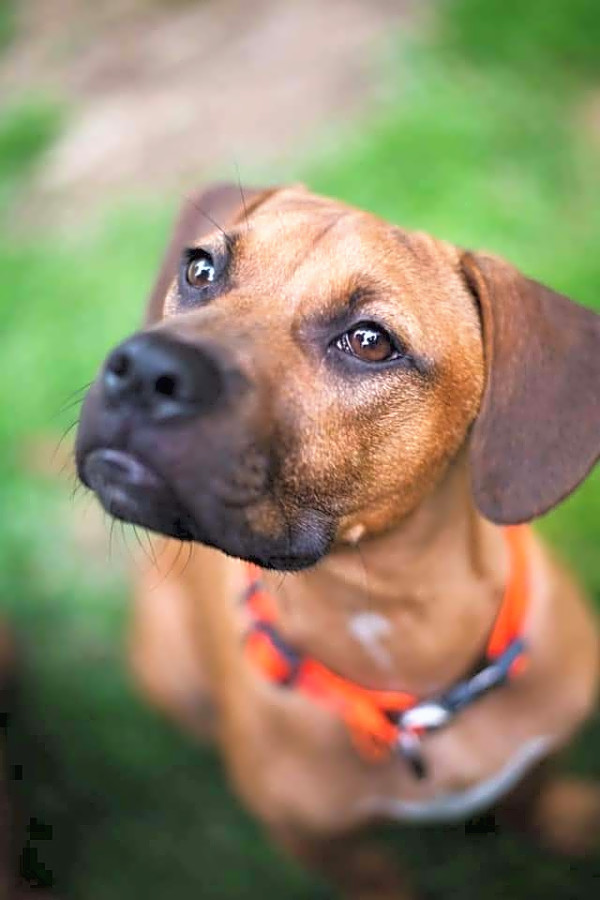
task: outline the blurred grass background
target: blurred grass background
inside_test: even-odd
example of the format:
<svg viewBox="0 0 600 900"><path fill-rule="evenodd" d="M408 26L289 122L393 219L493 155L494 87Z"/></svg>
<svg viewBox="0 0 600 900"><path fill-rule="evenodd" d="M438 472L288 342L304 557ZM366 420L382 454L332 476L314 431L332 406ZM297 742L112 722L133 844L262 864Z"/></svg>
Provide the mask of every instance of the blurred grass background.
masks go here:
<svg viewBox="0 0 600 900"><path fill-rule="evenodd" d="M56 479L50 457L61 433L76 417L78 405L59 411L77 389L92 378L107 349L137 325L177 201L174 196L125 197L99 220L59 233L50 226L15 228L21 199L31 177L69 118L69 108L39 94L2 107L0 118L0 319L2 326L0 432L0 602L18 632L23 657L22 706L10 735L16 783L30 816L25 834L24 869L39 884L55 883L60 896L93 900L185 896L228 898L331 896L277 854L230 796L213 751L191 744L137 700L123 662L127 621L126 562L87 532L85 513L74 512L68 478ZM506 255L529 274L600 310L600 10L595 0L446 0L434 4L422 33L390 41L381 61L388 87L384 102L354 123L333 124L305 150L266 173L259 163L240 161L245 180L300 180L410 227L420 227L465 246L484 247ZM593 898L599 893L600 859L578 864L554 860L508 836L478 834L465 841L462 827L395 834L398 850L414 867L418 881L436 898ZM538 526L579 573L596 602L600 602L600 482L597 472L579 492ZM600 728L594 722L571 756L572 768L599 775ZM0 6L0 54L10 43L15 29L9 3Z"/></svg>

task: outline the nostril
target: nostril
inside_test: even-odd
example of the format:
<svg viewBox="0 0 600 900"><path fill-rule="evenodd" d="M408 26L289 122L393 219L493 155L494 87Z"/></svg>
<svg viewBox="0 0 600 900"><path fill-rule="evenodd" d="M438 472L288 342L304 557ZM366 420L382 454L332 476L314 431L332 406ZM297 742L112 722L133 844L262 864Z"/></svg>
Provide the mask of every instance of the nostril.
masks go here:
<svg viewBox="0 0 600 900"><path fill-rule="evenodd" d="M163 421L200 414L214 408L221 399L224 392L224 377L221 365L209 348L197 347L175 339L149 332L135 335L113 350L106 361L102 376L102 391L108 407L125 412L135 410L156 421Z"/></svg>
<svg viewBox="0 0 600 900"><path fill-rule="evenodd" d="M154 387L155 392L166 397L173 397L177 394L178 383L177 378L171 374L165 374L160 376L155 380Z"/></svg>
<svg viewBox="0 0 600 900"><path fill-rule="evenodd" d="M108 368L110 372L120 378L124 378L128 375L130 368L130 361L128 357L125 353L115 353L108 362Z"/></svg>

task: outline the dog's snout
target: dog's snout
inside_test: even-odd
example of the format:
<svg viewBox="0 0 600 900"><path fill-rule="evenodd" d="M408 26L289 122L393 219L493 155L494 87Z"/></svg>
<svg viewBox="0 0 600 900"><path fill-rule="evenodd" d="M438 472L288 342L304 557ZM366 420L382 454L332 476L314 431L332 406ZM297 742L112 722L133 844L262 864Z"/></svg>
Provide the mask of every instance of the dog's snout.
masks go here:
<svg viewBox="0 0 600 900"><path fill-rule="evenodd" d="M102 377L102 382L105 398L108 404L142 412L153 420L164 420L201 414L213 408L222 398L224 390L224 376L220 364L208 348L188 344L168 336L155 333L142 333L133 336L117 347L106 360Z"/></svg>

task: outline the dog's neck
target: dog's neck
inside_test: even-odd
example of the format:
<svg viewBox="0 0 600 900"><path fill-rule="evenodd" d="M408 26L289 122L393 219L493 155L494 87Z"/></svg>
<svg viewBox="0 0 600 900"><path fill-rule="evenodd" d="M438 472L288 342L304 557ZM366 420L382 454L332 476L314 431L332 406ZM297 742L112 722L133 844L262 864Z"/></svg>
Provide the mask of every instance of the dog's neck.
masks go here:
<svg viewBox="0 0 600 900"><path fill-rule="evenodd" d="M266 572L266 583L278 603L281 632L294 646L348 678L371 688L406 690L422 696L440 690L466 674L482 654L503 597L509 563L503 531L479 517L471 499L466 461L460 459L454 464L438 487L412 514L386 534L366 539L355 546L340 545L312 570L284 576Z"/></svg>

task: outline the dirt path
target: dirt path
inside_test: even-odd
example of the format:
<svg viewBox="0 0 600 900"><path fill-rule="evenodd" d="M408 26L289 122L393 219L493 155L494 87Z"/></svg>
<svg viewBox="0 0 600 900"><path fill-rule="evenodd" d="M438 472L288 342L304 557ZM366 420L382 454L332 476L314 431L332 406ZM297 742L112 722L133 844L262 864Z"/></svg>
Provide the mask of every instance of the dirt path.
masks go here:
<svg viewBox="0 0 600 900"><path fill-rule="evenodd" d="M417 4L408 0L233 0L107 0L91 3L84 0L19 0L19 36L0 63L0 104L35 92L65 98L71 113L67 128L42 165L31 191L36 201L51 202L64 216L91 209L122 194L170 188L201 181L210 173L234 176L236 163L243 170L287 158L298 146L307 147L315 130L345 120L376 100L381 86L378 53L391 29L411 28Z"/></svg>

